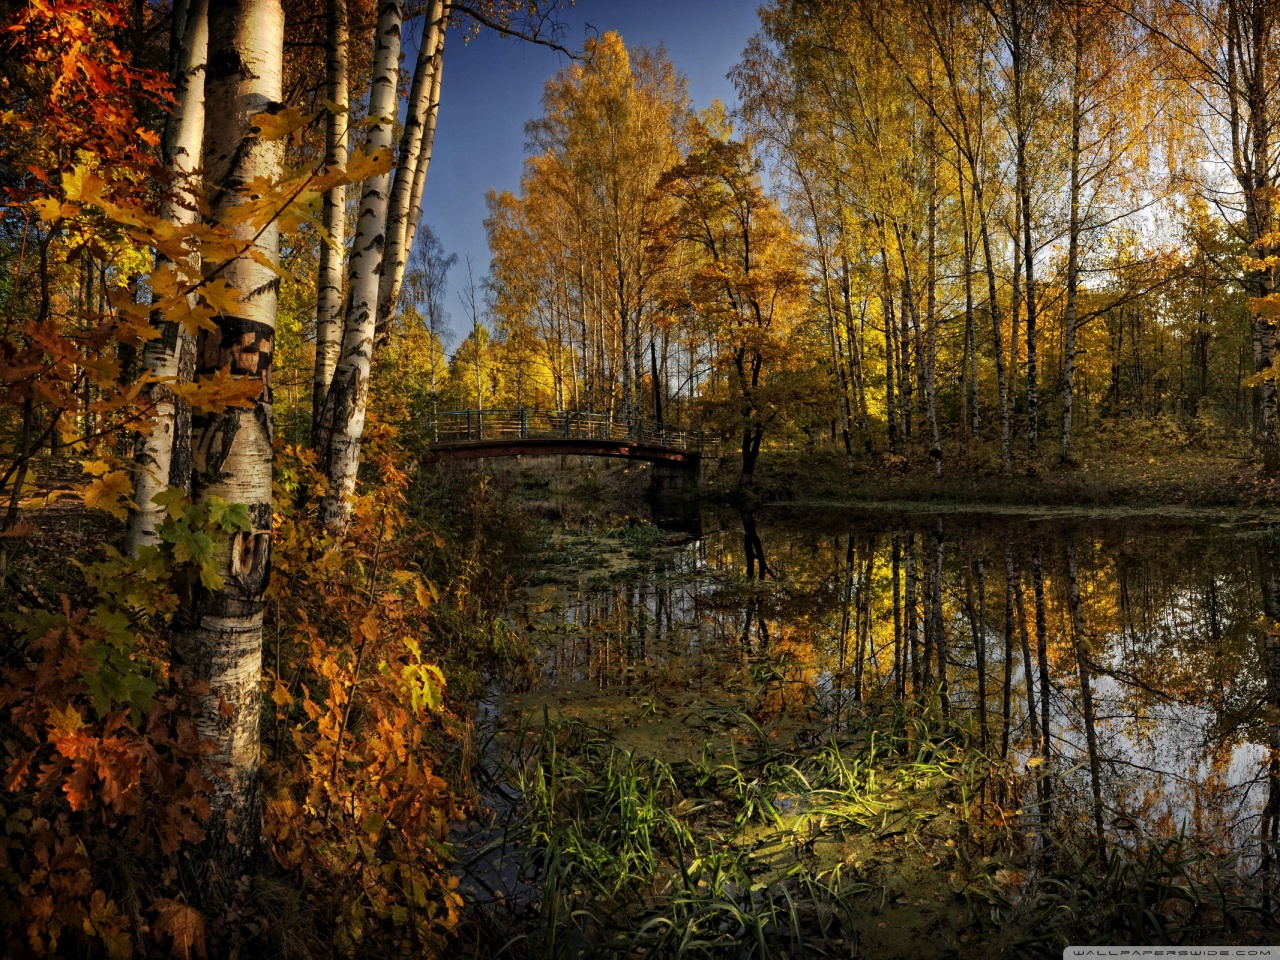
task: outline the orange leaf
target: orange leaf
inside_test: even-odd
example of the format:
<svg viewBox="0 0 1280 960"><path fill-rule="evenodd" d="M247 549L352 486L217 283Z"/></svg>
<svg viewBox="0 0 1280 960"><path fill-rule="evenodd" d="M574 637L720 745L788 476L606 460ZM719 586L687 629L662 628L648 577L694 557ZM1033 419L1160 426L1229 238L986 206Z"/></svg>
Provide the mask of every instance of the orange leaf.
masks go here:
<svg viewBox="0 0 1280 960"><path fill-rule="evenodd" d="M182 960L191 960L192 954L201 958L206 957L204 919L198 910L186 904L170 899L160 898L153 905L153 909L158 910L159 916L154 926L154 930L158 935L171 937L173 941L171 955Z"/></svg>

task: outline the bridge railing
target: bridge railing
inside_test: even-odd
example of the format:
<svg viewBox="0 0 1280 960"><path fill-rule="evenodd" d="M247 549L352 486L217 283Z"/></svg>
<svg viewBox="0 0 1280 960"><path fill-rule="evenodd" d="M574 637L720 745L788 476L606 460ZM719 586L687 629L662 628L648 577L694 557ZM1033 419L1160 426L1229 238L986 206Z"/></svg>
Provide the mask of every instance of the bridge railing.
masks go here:
<svg viewBox="0 0 1280 960"><path fill-rule="evenodd" d="M629 441L690 451L699 449L699 434L646 419L616 417L611 414L574 411L554 411L525 409L468 410L439 412L428 419L427 429L433 443L439 445L515 439L571 439Z"/></svg>

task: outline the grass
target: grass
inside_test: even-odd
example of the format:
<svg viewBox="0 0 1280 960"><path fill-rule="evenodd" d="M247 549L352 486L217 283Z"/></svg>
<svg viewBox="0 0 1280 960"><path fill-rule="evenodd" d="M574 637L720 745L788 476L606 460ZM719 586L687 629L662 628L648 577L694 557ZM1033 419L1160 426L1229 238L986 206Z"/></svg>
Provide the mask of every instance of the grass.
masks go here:
<svg viewBox="0 0 1280 960"><path fill-rule="evenodd" d="M501 803L486 844L471 848L463 863L473 897L459 938L460 956L528 958L772 958L986 956L1057 957L1066 943L1170 943L1254 942L1275 929L1254 885L1234 864L1199 852L1182 836L1096 854L1086 838L1058 836L1039 843L1032 818L1007 815L995 798L1016 796L1024 784L1008 764L983 756L962 726L899 703L869 714L810 748L779 747L748 717L703 716L708 731L732 723L739 736L706 740L697 755L673 761L620 748L610 730L550 713L490 743L479 779Z"/></svg>
<svg viewBox="0 0 1280 960"><path fill-rule="evenodd" d="M873 902L900 895L898 872L881 848L897 848L906 839L942 845L955 831L944 814L990 773L969 761L952 734L933 734L919 719L891 718L883 727L832 740L811 751L771 750L769 736L747 717L704 716L708 729L730 723L749 732L747 745L705 743L699 756L672 762L619 748L607 731L545 713L539 726L524 725L485 773L513 797L490 844L470 857L470 865L507 878L504 891L489 883L488 897L476 903L471 935L491 950L499 938L510 957L742 957L855 956Z"/></svg>

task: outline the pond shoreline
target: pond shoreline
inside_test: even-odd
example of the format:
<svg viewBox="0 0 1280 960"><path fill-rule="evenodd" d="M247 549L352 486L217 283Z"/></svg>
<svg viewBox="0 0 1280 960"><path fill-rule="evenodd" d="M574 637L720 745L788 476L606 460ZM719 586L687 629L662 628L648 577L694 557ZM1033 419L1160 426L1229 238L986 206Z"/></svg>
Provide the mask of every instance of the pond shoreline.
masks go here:
<svg viewBox="0 0 1280 960"><path fill-rule="evenodd" d="M1064 466L1048 457L1033 470L1023 461L1004 468L981 459L945 460L943 477L934 477L929 467L886 456L857 457L851 472L841 450L819 447L765 451L748 495L757 503L856 504L885 502L950 506L979 504L986 507L1157 508L1171 506L1233 510L1274 509L1280 517L1280 478L1268 478L1252 459L1218 454L1147 455L1149 451L1121 449L1092 460ZM736 457L727 454L707 460L703 495L714 502L741 496Z"/></svg>

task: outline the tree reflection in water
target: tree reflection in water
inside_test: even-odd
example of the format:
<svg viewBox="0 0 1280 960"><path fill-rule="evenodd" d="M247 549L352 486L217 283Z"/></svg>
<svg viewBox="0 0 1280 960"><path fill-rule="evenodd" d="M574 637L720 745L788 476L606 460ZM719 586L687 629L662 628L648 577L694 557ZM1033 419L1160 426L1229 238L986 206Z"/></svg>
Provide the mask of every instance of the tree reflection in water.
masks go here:
<svg viewBox="0 0 1280 960"><path fill-rule="evenodd" d="M975 516L889 518L882 515L800 516L748 511L719 518L719 533L651 558L647 569L537 597L531 609L547 641L541 685L522 704L548 703L608 727L623 748L673 759L694 754L708 737L739 744L749 728L768 749L795 750L870 737L876 717L915 718L970 753L976 793L951 803L982 855L1006 858L1031 876L1062 857L1136 855L1161 838L1173 838L1269 879L1280 839L1280 538L1210 526L1177 526L1153 522ZM1264 879L1268 910L1275 884Z"/></svg>

